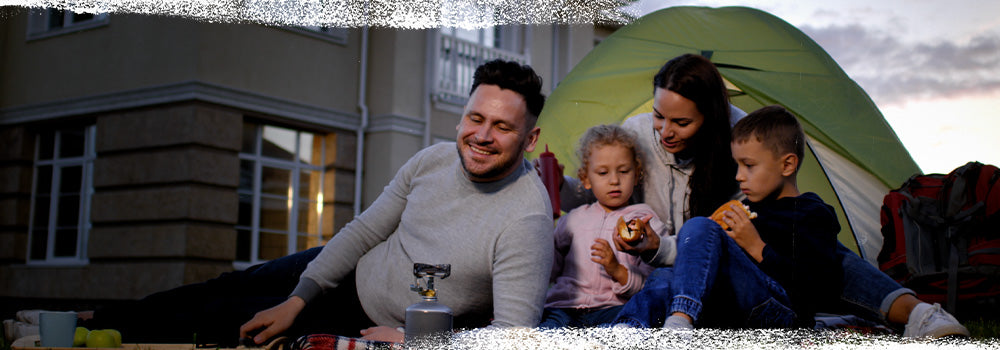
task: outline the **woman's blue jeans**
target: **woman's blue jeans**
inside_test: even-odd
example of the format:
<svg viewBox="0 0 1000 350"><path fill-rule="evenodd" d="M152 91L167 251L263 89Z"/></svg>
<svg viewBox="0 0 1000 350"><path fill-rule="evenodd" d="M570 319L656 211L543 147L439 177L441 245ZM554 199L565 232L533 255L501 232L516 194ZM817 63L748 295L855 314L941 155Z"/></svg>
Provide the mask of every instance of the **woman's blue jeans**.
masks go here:
<svg viewBox="0 0 1000 350"><path fill-rule="evenodd" d="M763 328L778 327L794 327L797 315L791 310L788 295L776 281L759 269L749 256L715 222L703 217L696 217L687 221L679 232L677 245L678 253L674 267L655 269L646 280L645 287L625 304L616 322L630 324L637 327L660 327L666 317L675 312L682 312L692 317L698 326L726 328L737 327Z"/></svg>
<svg viewBox="0 0 1000 350"><path fill-rule="evenodd" d="M838 314L851 314L874 321L887 323L886 316L892 303L899 297L905 294L915 294L912 290L903 287L897 282L842 244L838 244L837 253L841 258L843 272L842 291L840 303L817 311Z"/></svg>

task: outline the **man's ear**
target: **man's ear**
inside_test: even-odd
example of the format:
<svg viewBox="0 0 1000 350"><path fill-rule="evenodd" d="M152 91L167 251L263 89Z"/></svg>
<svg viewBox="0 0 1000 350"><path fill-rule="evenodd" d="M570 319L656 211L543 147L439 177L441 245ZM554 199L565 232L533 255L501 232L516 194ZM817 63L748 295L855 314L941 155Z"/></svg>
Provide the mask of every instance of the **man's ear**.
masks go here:
<svg viewBox="0 0 1000 350"><path fill-rule="evenodd" d="M797 171L800 160L798 156L793 153L788 153L781 159L782 169L782 176L788 177L793 175Z"/></svg>
<svg viewBox="0 0 1000 350"><path fill-rule="evenodd" d="M530 131L526 140L525 152L533 152L534 150L540 134L540 128L536 126Z"/></svg>

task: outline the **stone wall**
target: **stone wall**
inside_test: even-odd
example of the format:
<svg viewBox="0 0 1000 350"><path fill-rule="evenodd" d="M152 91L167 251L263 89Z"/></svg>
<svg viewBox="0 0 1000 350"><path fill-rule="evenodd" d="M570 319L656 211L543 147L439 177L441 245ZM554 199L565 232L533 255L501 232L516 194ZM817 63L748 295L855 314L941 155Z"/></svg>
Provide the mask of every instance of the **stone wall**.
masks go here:
<svg viewBox="0 0 1000 350"><path fill-rule="evenodd" d="M236 189L239 177L238 151L240 146L243 114L239 111L201 103L192 102L157 106L96 116L97 134L93 177L94 192L91 202L91 229L87 246L88 264L78 266L26 265L25 261L30 201L33 146L33 135L22 127L3 128L5 146L0 161L0 177L19 180L3 182L0 207L9 207L0 218L1 259L7 264L0 266L0 294L15 297L97 299L131 299L184 284L203 281L231 269L235 248L235 224L238 211Z"/></svg>

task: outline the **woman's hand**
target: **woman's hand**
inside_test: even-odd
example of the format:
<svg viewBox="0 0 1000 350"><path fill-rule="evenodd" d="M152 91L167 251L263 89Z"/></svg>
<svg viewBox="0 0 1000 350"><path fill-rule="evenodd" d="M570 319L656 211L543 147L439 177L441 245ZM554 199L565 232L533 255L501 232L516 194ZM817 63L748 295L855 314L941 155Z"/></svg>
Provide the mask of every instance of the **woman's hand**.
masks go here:
<svg viewBox="0 0 1000 350"><path fill-rule="evenodd" d="M645 236L636 245L630 245L623 240L618 234L614 234L612 239L617 250L633 255L640 256L644 256L648 253L654 253L659 250L660 242L660 237L652 228L649 224L649 222L652 218L652 214L641 219L642 222L645 227Z"/></svg>
<svg viewBox="0 0 1000 350"><path fill-rule="evenodd" d="M737 244L755 259L759 264L763 259L762 252L765 244L760 237L759 233L751 222L751 220L743 209L731 204L730 209L726 211L723 220L730 226L730 230L726 232Z"/></svg>
<svg viewBox="0 0 1000 350"><path fill-rule="evenodd" d="M252 319L241 326L239 330L241 339L246 338L248 334L263 327L252 339L255 344L262 344L269 339L288 329L293 323L297 316L305 306L305 301L297 296L292 296L280 304L271 308L256 313Z"/></svg>
<svg viewBox="0 0 1000 350"><path fill-rule="evenodd" d="M618 262L610 245L605 239L597 238L591 248L591 260L603 266L606 272L617 282L622 285L627 284L628 273L628 269Z"/></svg>
<svg viewBox="0 0 1000 350"><path fill-rule="evenodd" d="M398 329L384 326L376 326L361 330L362 339L369 340L386 342L401 343L404 341L404 333L399 331Z"/></svg>

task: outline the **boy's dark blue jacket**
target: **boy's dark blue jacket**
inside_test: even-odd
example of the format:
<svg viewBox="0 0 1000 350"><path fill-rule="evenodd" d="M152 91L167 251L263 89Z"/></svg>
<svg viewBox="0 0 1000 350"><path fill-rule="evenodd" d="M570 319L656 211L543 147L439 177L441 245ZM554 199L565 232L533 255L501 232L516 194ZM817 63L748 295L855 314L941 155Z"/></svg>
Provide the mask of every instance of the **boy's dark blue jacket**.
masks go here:
<svg viewBox="0 0 1000 350"><path fill-rule="evenodd" d="M802 326L813 327L815 313L821 306L830 305L838 299L841 293L838 287L842 278L841 262L836 256L840 227L834 208L827 204L815 193L808 192L795 197L787 197L775 200L766 199L756 203L744 201L759 216L751 221L766 244L763 250L763 260L758 264L759 268L782 285L788 294L797 317Z"/></svg>

